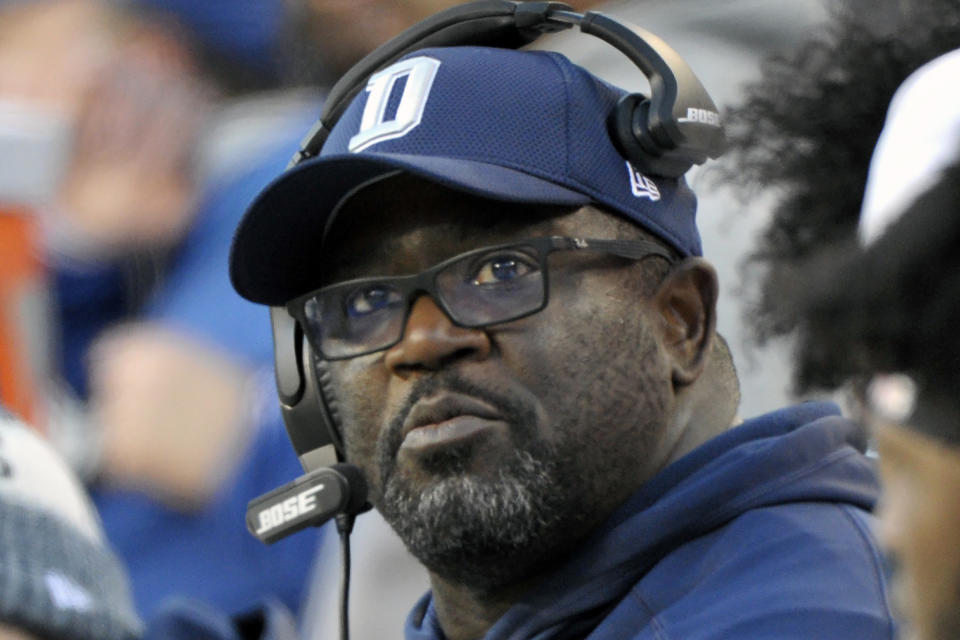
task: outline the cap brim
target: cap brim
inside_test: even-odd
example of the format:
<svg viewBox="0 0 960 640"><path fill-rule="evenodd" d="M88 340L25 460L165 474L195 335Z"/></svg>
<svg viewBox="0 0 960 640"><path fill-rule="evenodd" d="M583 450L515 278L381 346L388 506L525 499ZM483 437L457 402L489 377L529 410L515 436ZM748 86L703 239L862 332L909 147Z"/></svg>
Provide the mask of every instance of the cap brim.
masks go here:
<svg viewBox="0 0 960 640"><path fill-rule="evenodd" d="M577 206L592 202L589 196L542 178L511 168L469 160L401 154L344 154L310 160L286 172L262 191L246 212L234 237L230 260L230 276L236 290L245 298L262 304L279 305L317 286L323 280L319 270L323 239L331 214L342 200L359 186L396 171L405 171L441 185L495 200Z"/></svg>

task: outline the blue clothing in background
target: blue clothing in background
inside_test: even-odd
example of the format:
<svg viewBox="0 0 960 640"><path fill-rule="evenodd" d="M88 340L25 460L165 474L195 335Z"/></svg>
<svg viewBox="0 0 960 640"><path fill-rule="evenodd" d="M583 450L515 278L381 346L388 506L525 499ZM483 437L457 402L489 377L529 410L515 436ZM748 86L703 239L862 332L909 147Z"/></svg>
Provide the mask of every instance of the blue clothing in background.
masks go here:
<svg viewBox="0 0 960 640"><path fill-rule="evenodd" d="M246 502L298 477L303 472L283 427L275 400L254 421L260 423L241 461L210 504L197 511L180 513L142 492L95 486L90 488L110 542L129 569L137 612L146 619L154 616L161 603L172 595L189 597L233 616L269 598L298 613L307 589L321 532L310 530L269 546L263 545L245 530ZM297 147L302 122L292 122L289 134L276 133L287 142L263 146L244 168L207 184L193 226L171 257L169 268L153 295L141 310L131 309L123 273L111 266L77 268L66 264L58 271L56 297L60 307L62 371L81 397L87 395L84 357L95 335L121 319L158 322L203 342L257 371L268 370L258 394L275 399L272 378L272 343L268 310L242 299L229 284L227 257L234 230L249 201L282 170Z"/></svg>
<svg viewBox="0 0 960 640"><path fill-rule="evenodd" d="M145 310L146 319L158 321L217 346L252 365L272 364L273 352L268 309L243 299L234 290L229 280L228 257L233 234L247 206L265 185L281 173L298 146L291 142L279 146L269 153L250 171L211 187L200 211L200 216L177 252L174 265L166 277L163 286L152 299Z"/></svg>
<svg viewBox="0 0 960 640"><path fill-rule="evenodd" d="M128 281L122 266L114 262L97 265L59 264L52 266L50 277L54 302L53 309L53 321L59 335L54 341L61 374L64 381L78 398L86 399L89 392L86 369L86 353L93 339L106 327L125 318L130 313L131 301L127 289Z"/></svg>
<svg viewBox="0 0 960 640"><path fill-rule="evenodd" d="M264 600L275 599L293 611L298 611L305 597L321 530L310 529L268 546L253 537L245 528L246 505L251 500L300 476L302 470L280 420L278 409L274 403L269 412L277 418L261 425L247 450L245 458L212 501L199 512L183 513L167 508L150 497L138 492L95 487L90 492L103 520L108 541L128 567L136 609L146 620L155 615L159 605L173 594L196 599L231 615L238 615Z"/></svg>
<svg viewBox="0 0 960 640"><path fill-rule="evenodd" d="M771 413L746 422L713 439L667 467L639 490L568 560L516 604L488 632L486 640L560 639L621 640L878 640L894 638L893 622L886 600L878 550L869 533L872 508L879 492L871 461L863 455L862 433L830 404L810 403ZM429 592L412 611L405 630L407 640L437 640L444 639Z"/></svg>
<svg viewBox="0 0 960 640"><path fill-rule="evenodd" d="M232 618L199 602L178 598L167 602L147 624L142 640L298 640L295 622L290 613L281 604L271 601L265 602L249 613Z"/></svg>
<svg viewBox="0 0 960 640"><path fill-rule="evenodd" d="M234 616L259 601L272 597L297 613L306 592L320 533L312 530L266 547L245 530L246 502L298 477L303 472L283 426L275 401L265 411L268 417L260 424L243 461L212 502L199 512L180 513L142 493L94 487L92 493L111 543L128 567L139 614L149 618L163 600L173 594L195 598ZM239 297L229 284L227 256L234 229L247 204L271 178L281 171L296 148L292 142L265 156L255 169L213 186L203 204L200 216L175 257L174 266L142 316L191 335L252 366L272 370L272 342L268 311ZM261 394L275 399L271 373L266 376Z"/></svg>

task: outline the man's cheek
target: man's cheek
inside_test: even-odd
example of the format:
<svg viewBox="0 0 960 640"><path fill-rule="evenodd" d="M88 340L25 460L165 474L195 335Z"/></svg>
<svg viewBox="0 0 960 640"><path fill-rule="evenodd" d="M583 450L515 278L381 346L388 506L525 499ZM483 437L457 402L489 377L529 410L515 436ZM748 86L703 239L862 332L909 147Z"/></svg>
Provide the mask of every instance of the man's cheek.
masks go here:
<svg viewBox="0 0 960 640"><path fill-rule="evenodd" d="M363 396L337 380L337 375L331 375L332 382L324 390L325 399L330 406L344 443L345 454L348 461L361 467L368 477L368 483L374 479L370 472L370 465L375 460L376 430L371 428L375 421L369 401Z"/></svg>
<svg viewBox="0 0 960 640"><path fill-rule="evenodd" d="M377 435L374 427L375 419L368 407L358 406L348 401L340 408L340 417L343 422L342 426L347 454L356 464L365 465L375 460Z"/></svg>

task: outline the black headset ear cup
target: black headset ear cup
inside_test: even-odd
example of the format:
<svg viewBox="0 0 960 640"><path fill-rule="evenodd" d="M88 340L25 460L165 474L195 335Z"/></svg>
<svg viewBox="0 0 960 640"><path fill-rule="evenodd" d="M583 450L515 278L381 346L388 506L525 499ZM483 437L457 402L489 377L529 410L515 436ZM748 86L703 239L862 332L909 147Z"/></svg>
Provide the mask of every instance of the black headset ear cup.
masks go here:
<svg viewBox="0 0 960 640"><path fill-rule="evenodd" d="M609 133L616 148L635 168L646 174L673 177L683 176L693 165L703 161L695 154L690 154L691 149L676 146L674 142L657 135L651 128L651 100L642 94L634 93L622 96L609 116L608 125Z"/></svg>
<svg viewBox="0 0 960 640"><path fill-rule="evenodd" d="M645 163L651 156L655 158L662 156L667 149L662 148L654 138L649 129L650 101L645 95L638 93L631 93L620 98L610 116L609 123L610 134L615 146L622 155L641 170L651 170Z"/></svg>
<svg viewBox="0 0 960 640"><path fill-rule="evenodd" d="M342 422L334 391L331 372L325 361L314 355L311 348L311 363L316 373L316 387L315 392L319 394L320 399L326 410L326 419L331 438L336 444L341 457L345 454L343 447L343 434L339 426Z"/></svg>
<svg viewBox="0 0 960 640"><path fill-rule="evenodd" d="M271 318L274 340L275 373L281 411L292 445L307 470L336 463L341 447L336 416L332 416L328 403L321 390L323 384L317 379L325 376L329 387L329 373L315 365L317 360L299 325L284 307L271 307Z"/></svg>

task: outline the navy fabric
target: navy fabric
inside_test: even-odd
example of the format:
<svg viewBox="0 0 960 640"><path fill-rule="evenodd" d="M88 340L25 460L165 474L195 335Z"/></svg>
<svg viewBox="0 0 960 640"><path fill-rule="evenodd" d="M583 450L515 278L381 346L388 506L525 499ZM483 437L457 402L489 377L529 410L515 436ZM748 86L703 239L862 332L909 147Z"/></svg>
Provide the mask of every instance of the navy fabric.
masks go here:
<svg viewBox="0 0 960 640"><path fill-rule="evenodd" d="M629 499L581 549L505 614L485 636L486 640L632 639L655 640L810 640L877 640L895 637L878 552L869 532L878 487L871 461L862 453L863 433L828 403L810 403L768 414L746 422L708 442L669 466ZM429 592L410 613L405 632L407 640L439 640L443 638Z"/></svg>
<svg viewBox="0 0 960 640"><path fill-rule="evenodd" d="M51 286L53 298L56 303L53 307L53 323L59 334L55 343L62 378L79 398L86 400L89 391L88 387L86 354L92 340L107 327L126 318L132 310L132 301L128 290L129 285L122 266L113 262L103 265L88 266L62 261L51 265Z"/></svg>
<svg viewBox="0 0 960 640"><path fill-rule="evenodd" d="M149 623L141 640L298 640L293 617L283 605L274 601L266 601L256 608L237 618L230 618L219 611L196 601L183 598L177 598L166 602Z"/></svg>
<svg viewBox="0 0 960 640"><path fill-rule="evenodd" d="M422 101L422 117L400 134L384 136L366 146L350 143L353 137L371 130L362 126L366 102L374 92L362 90L337 122L317 158L299 164L268 186L251 206L237 230L231 257L231 280L241 295L256 302L278 305L321 284L319 250L329 219L343 199L364 183L401 170L456 189L503 201L577 206L596 202L648 229L686 256L703 253L695 222L696 198L683 179L639 176L615 148L606 121L624 91L607 84L558 53L509 50L479 47L421 49L404 58L427 58L440 62ZM398 93L396 86L388 93L387 103ZM416 93L407 79L405 91ZM392 103L382 105L388 114Z"/></svg>

